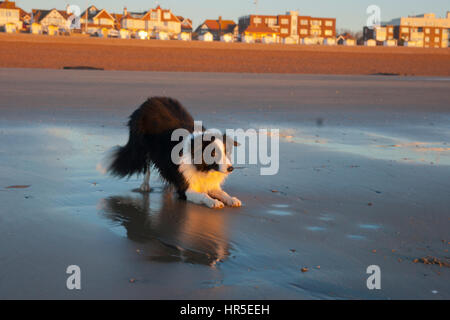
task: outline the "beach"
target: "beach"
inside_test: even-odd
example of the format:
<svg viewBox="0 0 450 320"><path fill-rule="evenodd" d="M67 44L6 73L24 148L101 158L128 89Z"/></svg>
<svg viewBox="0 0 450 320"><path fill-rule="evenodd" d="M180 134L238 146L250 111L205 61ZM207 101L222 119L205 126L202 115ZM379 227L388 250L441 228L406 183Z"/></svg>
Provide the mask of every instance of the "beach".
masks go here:
<svg viewBox="0 0 450 320"><path fill-rule="evenodd" d="M0 34L0 68L28 68L61 69L68 67L87 67L111 70L147 71L196 72L259 73L302 74L333 74L362 75L385 74L407 76L450 76L450 49L433 49L398 47L377 47L315 46L299 45L228 43L192 41L186 42L173 40L169 41L152 40L93 38L82 36L55 36L20 34Z"/></svg>
<svg viewBox="0 0 450 320"><path fill-rule="evenodd" d="M0 104L0 202L0 299L71 299L449 299L450 199L450 79L445 77L375 76L366 74L386 71L403 73L404 66L427 55L432 62L425 67L419 65L414 73L448 76L448 50L425 50L395 68L378 66L366 71L359 65L344 72L365 75L338 75L262 74L241 62L239 72L224 58L227 73L189 72L191 66L179 71L172 63L182 54L167 55L170 72L117 71L136 68L146 61L137 59L134 66L120 59L108 63L108 55L117 56L113 39L104 44L103 65L97 56L84 54L90 50L98 51L101 45L59 44L53 62L44 55L40 62L23 58L34 56L33 51L52 47L43 40L42 44L13 40L24 55L17 59L5 51L5 38L1 35ZM244 202L242 207L213 210L179 200L162 183L155 171L151 177L152 193L145 194L138 191L142 177L119 180L102 174L96 167L110 147L126 143L128 137L127 118L148 96L170 96L177 99L208 128L278 129L280 142L279 172L272 176L261 176L259 165L243 165L227 179L224 189ZM81 290L67 290L67 270L72 264L81 268ZM381 290L369 290L367 267L375 265L381 269ZM108 69L104 71L57 70L66 65L87 65ZM158 50L150 40L147 47L136 44L136 52ZM285 51L306 56L315 50L302 48ZM224 67L207 64L196 71L212 71ZM150 64L143 69L155 71L165 66ZM64 50L83 46L80 52L63 54ZM400 49L401 54L392 53L393 60L410 51ZM293 65L299 73L316 73ZM339 48L328 48L323 54L332 54ZM128 55L132 49L128 47L119 54ZM286 68L285 62L275 68Z"/></svg>

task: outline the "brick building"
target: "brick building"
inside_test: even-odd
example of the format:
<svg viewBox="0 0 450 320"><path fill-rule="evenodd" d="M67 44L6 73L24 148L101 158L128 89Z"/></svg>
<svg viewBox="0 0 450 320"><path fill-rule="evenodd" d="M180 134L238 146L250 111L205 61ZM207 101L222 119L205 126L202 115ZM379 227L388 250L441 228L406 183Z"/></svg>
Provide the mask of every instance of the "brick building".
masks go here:
<svg viewBox="0 0 450 320"><path fill-rule="evenodd" d="M336 37L336 18L319 18L299 15L299 11L290 11L285 14L273 16L269 15L252 15L241 17L239 20L239 33L243 35L248 28L256 28L260 27L269 28L273 30L281 40L288 37L296 39L311 38L323 39Z"/></svg>
<svg viewBox="0 0 450 320"><path fill-rule="evenodd" d="M447 12L446 18L438 18L435 14L431 13L408 17L404 17L398 18L383 24L382 26L371 29L366 27L364 29L364 40L375 39L379 41L383 41L393 39L398 40L400 44L407 44L410 46L432 48L446 48L449 44L450 12Z"/></svg>

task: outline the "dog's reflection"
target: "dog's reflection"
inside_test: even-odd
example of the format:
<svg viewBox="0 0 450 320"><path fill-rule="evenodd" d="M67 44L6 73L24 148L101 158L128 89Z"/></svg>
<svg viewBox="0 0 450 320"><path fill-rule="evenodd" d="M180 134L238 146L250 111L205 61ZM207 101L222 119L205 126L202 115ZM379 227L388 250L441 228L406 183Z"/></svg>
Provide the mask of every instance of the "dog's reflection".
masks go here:
<svg viewBox="0 0 450 320"><path fill-rule="evenodd" d="M128 238L143 245L145 255L153 261L170 262L176 262L181 261L189 263L204 264L213 266L218 262L225 260L229 255L229 246L227 238L227 215L223 212L219 212L203 207L181 201L172 195L171 190L165 189L161 192L147 193L136 193L136 196L116 196L100 200L100 211L115 223L123 226L126 230Z"/></svg>

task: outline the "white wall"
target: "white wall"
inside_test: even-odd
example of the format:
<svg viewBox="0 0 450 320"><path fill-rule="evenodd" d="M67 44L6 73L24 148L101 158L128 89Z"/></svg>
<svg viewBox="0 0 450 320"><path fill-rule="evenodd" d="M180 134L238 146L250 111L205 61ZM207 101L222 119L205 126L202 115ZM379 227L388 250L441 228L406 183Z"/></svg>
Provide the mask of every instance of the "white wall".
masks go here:
<svg viewBox="0 0 450 320"><path fill-rule="evenodd" d="M22 27L22 22L20 21L19 10L17 9L7 9L3 8L1 9L0 10L0 26L4 26L8 23L12 23L16 25L17 27L21 29Z"/></svg>

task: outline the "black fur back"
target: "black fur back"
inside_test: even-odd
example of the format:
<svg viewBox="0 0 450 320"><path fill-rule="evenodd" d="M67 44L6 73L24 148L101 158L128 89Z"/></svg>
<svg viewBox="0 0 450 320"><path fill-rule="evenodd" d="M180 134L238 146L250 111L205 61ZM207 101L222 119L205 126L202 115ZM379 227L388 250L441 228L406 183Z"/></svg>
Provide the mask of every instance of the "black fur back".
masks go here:
<svg viewBox="0 0 450 320"><path fill-rule="evenodd" d="M157 169L162 177L169 183L174 185L181 196L184 197L184 192L187 188L187 184L183 176L178 170L178 166L172 162L171 155L173 147L180 141L171 141L172 132L177 129L182 128L192 133L194 129L194 121L192 117L178 101L170 98L160 97L154 97L149 99L143 104L131 115L128 123L129 131L129 138L128 142L125 146L116 148L111 156L111 163L107 170L114 176L121 177L126 177L135 174L145 173L148 164Z"/></svg>

